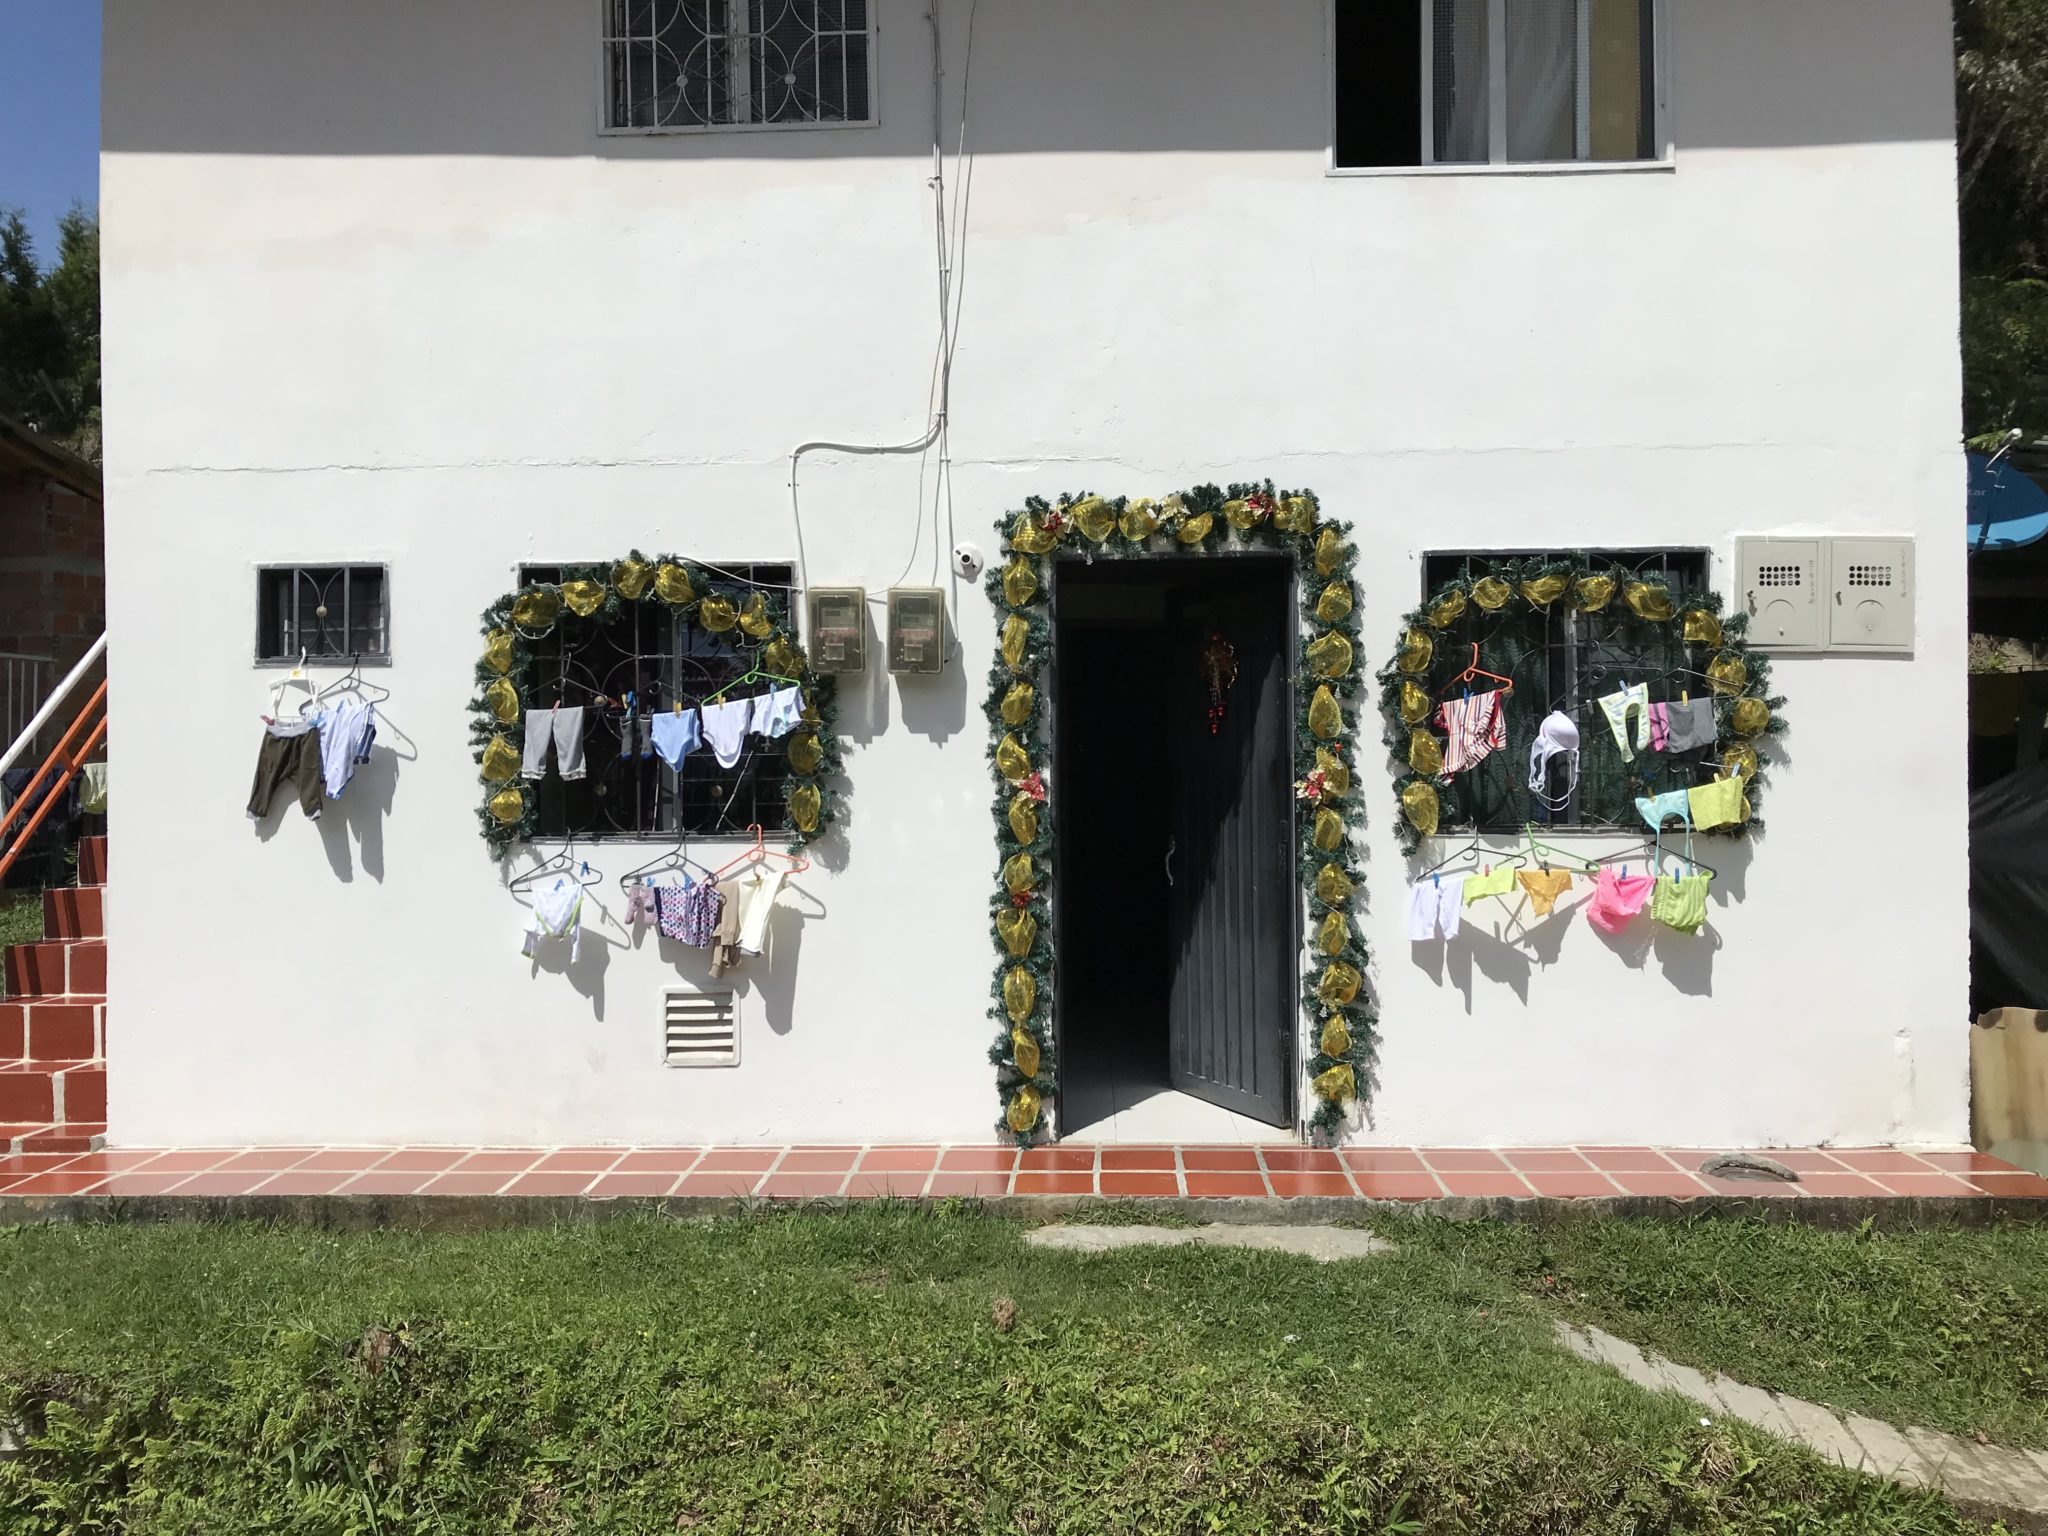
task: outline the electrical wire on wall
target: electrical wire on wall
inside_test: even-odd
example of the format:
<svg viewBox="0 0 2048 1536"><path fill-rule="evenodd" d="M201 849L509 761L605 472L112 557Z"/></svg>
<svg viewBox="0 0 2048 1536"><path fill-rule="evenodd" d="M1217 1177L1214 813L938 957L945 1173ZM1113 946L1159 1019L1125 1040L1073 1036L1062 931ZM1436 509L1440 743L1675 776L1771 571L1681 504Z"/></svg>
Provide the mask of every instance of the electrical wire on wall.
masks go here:
<svg viewBox="0 0 2048 1536"><path fill-rule="evenodd" d="M806 453L829 452L873 456L919 453L920 463L913 541L906 564L893 585L899 584L915 564L924 529L924 488L931 449L939 448L939 467L934 477L932 583L937 584L940 545L938 527L941 504L945 506L948 531L951 525L950 389L960 315L958 274L964 273L967 201L963 192L971 180L971 163L966 161L967 112L975 19L980 0L971 0L967 21L956 167L967 167L956 179L951 219L948 214L943 146L943 50L937 0L927 14L932 40L932 127L933 167L929 181L934 197L939 329L927 399L928 426L919 437L900 443L865 444L816 439L798 444L790 454L790 502L797 549L797 588L808 591L808 573L799 499L799 464Z"/></svg>

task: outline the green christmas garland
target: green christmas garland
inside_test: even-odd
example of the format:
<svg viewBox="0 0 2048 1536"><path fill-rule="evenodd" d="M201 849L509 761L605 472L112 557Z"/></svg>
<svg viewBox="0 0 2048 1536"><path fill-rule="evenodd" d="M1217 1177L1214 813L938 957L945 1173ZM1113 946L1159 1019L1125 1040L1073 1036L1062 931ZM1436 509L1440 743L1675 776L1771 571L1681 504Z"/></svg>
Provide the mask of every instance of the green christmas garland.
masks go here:
<svg viewBox="0 0 2048 1536"><path fill-rule="evenodd" d="M1526 621L1534 637L1558 610L1605 615L1624 645L1676 633L1688 648L1693 668L1707 676L1715 709L1722 774L1738 773L1748 780L1743 821L1703 833L1742 836L1764 824L1754 812L1769 770L1754 743L1786 729L1778 711L1786 701L1770 692L1770 662L1746 644L1747 614L1724 614L1723 599L1711 590L1638 575L1618 565L1585 555L1566 559L1489 561L1484 571L1445 583L1405 617L1397 653L1378 673L1386 747L1392 760L1402 849L1410 855L1440 824L1470 821L1460 788L1442 775L1442 741L1429 722L1436 702L1424 684L1438 646L1464 647L1474 626Z"/></svg>
<svg viewBox="0 0 2048 1536"><path fill-rule="evenodd" d="M708 632L726 636L736 648L758 649L757 665L764 671L799 680L803 689L802 727L788 739L785 799L793 825L791 848L814 842L828 830L837 809L837 794L826 785L840 770L843 747L833 728L836 717L835 679L815 674L790 631L786 602L780 592L724 581L695 563L665 554L649 560L636 551L609 565L568 567L560 583L532 584L498 598L480 617L485 647L475 669L471 738L484 798L477 811L482 835L494 858L502 859L516 843L533 839L537 830L536 802L519 777L523 755L511 737L523 714L534 641L548 634L565 612L595 623L611 623L639 603L659 605L678 617L690 615Z"/></svg>
<svg viewBox="0 0 2048 1536"><path fill-rule="evenodd" d="M996 1070L1001 1112L997 1130L1027 1144L1043 1132L1046 1107L1059 1090L1050 1037L1054 957L1049 924L1052 834L1050 789L1044 781L1046 700L1041 681L1053 640L1049 615L1050 557L1062 547L1110 557L1216 550L1228 545L1285 549L1297 563L1303 615L1294 757L1301 800L1299 870L1312 914L1301 998L1321 1024L1310 1066L1317 1106L1310 1124L1317 1136L1333 1137L1370 1075L1376 1018L1363 986L1369 958L1352 913L1364 900L1364 873L1353 840L1365 819L1354 765L1364 683L1359 664L1359 618L1349 524L1322 524L1312 491L1276 491L1269 481L1221 489L1209 484L1159 501L1082 495L1028 500L1023 510L1000 519L1004 560L991 565L984 584L1002 616L986 697L1000 873L990 905L990 933L998 956L990 1015L999 1028L988 1058Z"/></svg>

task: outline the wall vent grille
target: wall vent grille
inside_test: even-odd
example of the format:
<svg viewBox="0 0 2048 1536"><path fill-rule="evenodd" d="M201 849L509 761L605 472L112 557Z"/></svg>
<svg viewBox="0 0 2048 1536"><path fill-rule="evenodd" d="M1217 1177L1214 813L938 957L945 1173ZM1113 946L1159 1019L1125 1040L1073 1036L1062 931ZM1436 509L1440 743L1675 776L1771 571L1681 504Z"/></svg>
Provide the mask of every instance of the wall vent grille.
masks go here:
<svg viewBox="0 0 2048 1536"><path fill-rule="evenodd" d="M1798 587L1803 585L1804 567L1798 564L1763 564L1758 567L1756 585L1760 587Z"/></svg>
<svg viewBox="0 0 2048 1536"><path fill-rule="evenodd" d="M739 1035L736 997L732 992L703 992L674 988L664 993L665 1064L672 1067L731 1067L739 1064Z"/></svg>

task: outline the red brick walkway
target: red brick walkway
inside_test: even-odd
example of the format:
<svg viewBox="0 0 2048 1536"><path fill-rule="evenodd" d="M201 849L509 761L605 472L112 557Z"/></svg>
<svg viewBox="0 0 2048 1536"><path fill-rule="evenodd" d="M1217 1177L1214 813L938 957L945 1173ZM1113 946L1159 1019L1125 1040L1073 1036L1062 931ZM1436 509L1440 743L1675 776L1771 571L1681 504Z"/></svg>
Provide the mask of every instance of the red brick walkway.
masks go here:
<svg viewBox="0 0 2048 1536"><path fill-rule="evenodd" d="M2048 1181L1979 1153L1886 1149L1773 1149L1764 1153L1799 1173L1799 1184L1707 1178L1696 1171L1713 1152L1651 1148L1447 1149L1311 1149L1299 1147L1065 1145L1022 1151L996 1146L895 1146L511 1149L462 1147L147 1149L0 1156L0 1197L281 1196L662 1196L788 1199L1034 1195L1287 1199L1323 1195L1423 1202L1453 1196L1575 1199L1620 1196L2048 1198Z"/></svg>

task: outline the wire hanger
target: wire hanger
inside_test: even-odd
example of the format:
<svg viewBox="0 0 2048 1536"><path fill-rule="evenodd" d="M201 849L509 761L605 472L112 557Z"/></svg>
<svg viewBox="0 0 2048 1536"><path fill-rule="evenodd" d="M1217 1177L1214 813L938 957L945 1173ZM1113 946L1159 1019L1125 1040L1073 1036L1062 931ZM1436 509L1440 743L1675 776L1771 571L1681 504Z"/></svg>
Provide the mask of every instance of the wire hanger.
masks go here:
<svg viewBox="0 0 2048 1536"><path fill-rule="evenodd" d="M587 861L575 858L573 838L561 849L533 869L515 877L507 882L506 890L515 890L527 887L552 875L557 876L575 870L578 883L585 886L596 884L602 877L602 871L593 870Z"/></svg>
<svg viewBox="0 0 2048 1536"><path fill-rule="evenodd" d="M763 828L760 824L750 824L747 830L755 835L753 845L713 873L713 879L721 878L729 871L743 864L756 865L770 859L781 860L789 866L789 872L799 872L810 868L810 861L804 857L765 848Z"/></svg>
<svg viewBox="0 0 2048 1536"><path fill-rule="evenodd" d="M1501 693L1511 694L1514 687L1512 678L1478 667L1479 645L1472 641L1470 662L1467 667L1440 686L1438 691L1442 693L1468 685L1477 678L1490 679L1502 684Z"/></svg>
<svg viewBox="0 0 2048 1536"><path fill-rule="evenodd" d="M323 687L314 695L315 699L323 699L334 693L347 689L376 703L388 701L391 695L387 688L370 682L361 676L361 657L359 651L351 653L351 666L341 677ZM371 697L365 690L375 690L375 697Z"/></svg>
<svg viewBox="0 0 2048 1536"><path fill-rule="evenodd" d="M636 879L687 866L707 879L715 879L715 873L706 866L690 857L683 851L687 843L687 834L679 834L676 847L665 850L654 859L619 877L619 886L628 890Z"/></svg>
<svg viewBox="0 0 2048 1536"><path fill-rule="evenodd" d="M1441 871L1459 858L1472 856L1475 868L1483 863L1487 869L1497 866L1510 867L1528 862L1530 855L1522 850L1492 850L1484 847L1479 837L1475 835L1471 842L1436 865L1424 870L1418 875L1416 883Z"/></svg>
<svg viewBox="0 0 2048 1536"><path fill-rule="evenodd" d="M726 683L705 699L704 703L715 703L720 701L726 693L751 681L764 679L783 683L793 686L802 686L799 679L791 678L757 669L752 669L741 676Z"/></svg>
<svg viewBox="0 0 2048 1536"><path fill-rule="evenodd" d="M1567 865L1580 873L1592 873L1598 866L1579 855L1566 852L1535 837L1533 822L1525 823L1524 830L1532 853L1543 867L1547 868L1552 860Z"/></svg>

